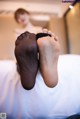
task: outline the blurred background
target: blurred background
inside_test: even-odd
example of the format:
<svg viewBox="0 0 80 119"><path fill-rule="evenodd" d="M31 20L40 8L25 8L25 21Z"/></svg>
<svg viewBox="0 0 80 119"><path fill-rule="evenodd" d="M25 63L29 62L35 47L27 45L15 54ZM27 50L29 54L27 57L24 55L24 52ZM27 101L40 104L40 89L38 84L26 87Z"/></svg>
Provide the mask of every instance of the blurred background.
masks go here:
<svg viewBox="0 0 80 119"><path fill-rule="evenodd" d="M52 31L59 37L60 41L62 54L68 54L66 53L75 54L80 54L80 3L76 1L72 0L72 2L64 2L64 0L0 0L0 59L14 59L14 49L16 37L15 36L15 29L21 27L15 22L14 18L14 14L15 10L19 8L23 8L29 11L31 15L31 21L33 25L43 27L41 28L46 28Z"/></svg>

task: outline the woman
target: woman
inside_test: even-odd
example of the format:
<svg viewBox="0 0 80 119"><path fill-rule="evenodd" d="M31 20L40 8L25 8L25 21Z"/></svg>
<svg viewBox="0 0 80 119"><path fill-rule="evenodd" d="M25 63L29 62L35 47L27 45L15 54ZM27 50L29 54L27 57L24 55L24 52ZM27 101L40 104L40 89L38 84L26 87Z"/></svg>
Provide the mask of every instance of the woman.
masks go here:
<svg viewBox="0 0 80 119"><path fill-rule="evenodd" d="M31 17L30 13L26 10L22 8L20 8L16 10L14 14L14 17L17 23L21 25L21 29L16 29L16 35L18 36L22 33L26 31L28 31L32 33L37 33L41 31L41 27L36 26L32 25L31 20L30 22Z"/></svg>

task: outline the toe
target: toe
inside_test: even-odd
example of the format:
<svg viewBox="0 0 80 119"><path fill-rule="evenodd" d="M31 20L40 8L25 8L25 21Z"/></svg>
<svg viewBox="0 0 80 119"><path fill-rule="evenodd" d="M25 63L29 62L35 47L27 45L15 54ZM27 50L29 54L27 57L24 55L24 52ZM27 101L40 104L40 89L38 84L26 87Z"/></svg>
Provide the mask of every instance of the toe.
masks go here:
<svg viewBox="0 0 80 119"><path fill-rule="evenodd" d="M43 29L43 33L48 33L48 29Z"/></svg>

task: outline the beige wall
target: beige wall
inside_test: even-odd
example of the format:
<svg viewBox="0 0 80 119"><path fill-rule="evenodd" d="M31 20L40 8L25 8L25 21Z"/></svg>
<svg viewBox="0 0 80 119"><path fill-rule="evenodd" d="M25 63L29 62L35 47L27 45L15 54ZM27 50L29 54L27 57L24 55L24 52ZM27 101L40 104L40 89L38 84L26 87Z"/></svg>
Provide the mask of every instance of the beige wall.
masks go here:
<svg viewBox="0 0 80 119"><path fill-rule="evenodd" d="M68 34L70 46L70 53L73 54L80 54L80 7L78 2L73 8L71 11L70 9L70 11L67 15L67 20L68 30Z"/></svg>
<svg viewBox="0 0 80 119"><path fill-rule="evenodd" d="M14 57L14 51L15 37L15 32L14 31L17 25L16 24L14 21L13 17L11 16L0 16L0 59L13 59Z"/></svg>
<svg viewBox="0 0 80 119"><path fill-rule="evenodd" d="M49 23L49 29L55 33L59 38L61 46L61 50L63 54L68 52L67 51L66 38L65 28L64 19L62 18L58 18L55 17L51 18L51 19Z"/></svg>

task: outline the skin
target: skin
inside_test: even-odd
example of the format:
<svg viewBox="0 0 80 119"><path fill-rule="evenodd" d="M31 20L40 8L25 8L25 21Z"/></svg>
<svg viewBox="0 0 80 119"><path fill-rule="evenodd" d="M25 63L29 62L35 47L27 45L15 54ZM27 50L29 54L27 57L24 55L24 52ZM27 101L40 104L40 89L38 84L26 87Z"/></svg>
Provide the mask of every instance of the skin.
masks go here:
<svg viewBox="0 0 80 119"><path fill-rule="evenodd" d="M58 82L58 76L57 67L58 59L60 52L60 44L58 39L52 32L47 30L48 29L45 29L41 32L46 33L48 33L52 35L52 37L46 36L48 37L43 37L38 39L37 41L39 52L39 60L40 70L43 77L43 79L45 83L48 87L52 88L56 86Z"/></svg>
<svg viewBox="0 0 80 119"><path fill-rule="evenodd" d="M29 15L25 13L26 14L22 14L18 16L18 22L22 27L26 27L30 22L30 15Z"/></svg>

